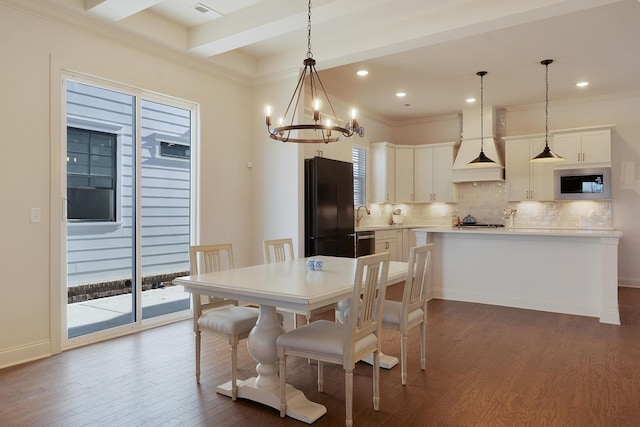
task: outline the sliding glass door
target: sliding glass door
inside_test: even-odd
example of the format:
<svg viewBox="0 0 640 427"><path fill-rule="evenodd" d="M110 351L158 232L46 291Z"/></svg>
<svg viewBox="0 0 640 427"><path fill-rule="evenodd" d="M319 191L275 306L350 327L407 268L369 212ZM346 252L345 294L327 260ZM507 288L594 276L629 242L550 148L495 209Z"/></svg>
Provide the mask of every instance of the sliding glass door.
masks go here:
<svg viewBox="0 0 640 427"><path fill-rule="evenodd" d="M93 334L112 334L140 327L146 319L160 319L189 309L189 295L171 283L174 277L189 273L188 253L191 231L191 167L192 161L194 106L165 97L70 76L65 80L66 108L66 172L66 219L67 339L76 341Z"/></svg>

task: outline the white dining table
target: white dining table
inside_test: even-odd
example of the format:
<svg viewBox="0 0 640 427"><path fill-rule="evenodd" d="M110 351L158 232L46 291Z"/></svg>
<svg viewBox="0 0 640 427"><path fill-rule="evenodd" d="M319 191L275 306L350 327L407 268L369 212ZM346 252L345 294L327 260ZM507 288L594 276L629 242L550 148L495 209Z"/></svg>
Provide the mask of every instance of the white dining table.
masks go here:
<svg viewBox="0 0 640 427"><path fill-rule="evenodd" d="M248 338L247 345L249 353L257 363L256 370L257 376L244 380L238 380L238 397L256 401L279 410L280 400L276 338L285 332L277 318L276 307L304 311L327 306L349 298L352 293L356 264L356 258L317 256L312 258L323 260L323 271L308 271L305 258L282 262L259 265L216 272L180 277L173 280L174 284L183 286L186 292L228 298L259 305L260 312L258 320ZM287 384L287 416L311 424L327 412L323 405L308 400L301 391ZM404 281L408 263L392 261L389 267L387 285ZM231 381L217 387L216 391L224 395L231 396Z"/></svg>

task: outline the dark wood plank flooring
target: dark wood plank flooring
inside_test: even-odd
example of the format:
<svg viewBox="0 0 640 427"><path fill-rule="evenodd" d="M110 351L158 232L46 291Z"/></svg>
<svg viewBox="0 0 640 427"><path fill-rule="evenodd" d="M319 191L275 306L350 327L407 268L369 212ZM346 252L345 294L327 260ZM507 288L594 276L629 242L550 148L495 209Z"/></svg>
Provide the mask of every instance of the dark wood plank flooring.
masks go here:
<svg viewBox="0 0 640 427"><path fill-rule="evenodd" d="M359 362L355 372L354 421L358 426L640 426L640 289L620 288L621 326L600 324L597 319L484 305L436 300L429 302L427 369L424 373L419 370L419 337L416 329L409 336L408 385L401 386L399 368L381 373L381 411L373 412L371 398L371 366ZM305 424L292 419L280 419L277 410L247 401L238 401L216 394L214 386L228 380L229 361L227 346L220 340L210 337L203 338L203 370L200 386L195 383L193 335L190 321L178 323L68 351L46 359L0 370L0 426L300 426ZM316 392L316 367L293 357L288 365L288 382L305 392L308 398L325 405L329 411L313 426L338 426L344 423L344 377L341 367L328 366L325 372L325 393ZM243 342L239 352L239 377L246 378L254 375L254 366ZM399 340L395 333L384 331L384 353L399 355ZM397 300L402 289L393 287L388 296ZM288 328L292 319L286 318Z"/></svg>

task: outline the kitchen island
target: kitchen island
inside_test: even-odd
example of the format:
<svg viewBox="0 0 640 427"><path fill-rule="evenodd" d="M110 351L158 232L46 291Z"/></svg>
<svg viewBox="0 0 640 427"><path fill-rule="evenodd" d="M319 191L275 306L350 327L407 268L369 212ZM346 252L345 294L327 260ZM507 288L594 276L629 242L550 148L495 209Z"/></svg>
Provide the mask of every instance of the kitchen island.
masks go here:
<svg viewBox="0 0 640 427"><path fill-rule="evenodd" d="M414 229L417 244L436 243L432 255L432 274L429 292L432 298L498 305L520 308L594 317L600 318L600 322L619 325L617 260L619 240L622 236L622 232L611 230L510 229L496 228L427 227Z"/></svg>

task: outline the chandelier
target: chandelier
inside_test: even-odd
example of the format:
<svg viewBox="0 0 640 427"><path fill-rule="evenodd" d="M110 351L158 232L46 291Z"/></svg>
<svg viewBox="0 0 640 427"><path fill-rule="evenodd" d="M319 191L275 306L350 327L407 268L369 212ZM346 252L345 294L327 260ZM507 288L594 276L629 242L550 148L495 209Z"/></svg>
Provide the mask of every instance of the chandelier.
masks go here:
<svg viewBox="0 0 640 427"><path fill-rule="evenodd" d="M476 73L480 77L481 83L480 111L481 133L481 147L480 151L479 156L467 164L468 166L473 167L487 167L496 166L495 162L486 156L483 150L484 134L484 129L483 106L484 102L483 97L484 92L483 87L483 79L487 72L488 71L480 71Z"/></svg>
<svg viewBox="0 0 640 427"><path fill-rule="evenodd" d="M354 133L364 137L364 128L359 125L356 119L356 111L352 109L350 120L342 126L337 120L337 116L316 70L315 66L316 62L311 51L311 0L308 4L308 16L307 35L308 49L306 57L303 62L304 68L283 117L278 120L277 126L272 128L272 106L265 107L266 123L270 138L284 142L307 143L323 143L336 142L351 137ZM313 123L296 123L296 115L304 90L304 83L307 76L309 81L313 115ZM324 101L328 105L331 115L322 118L320 109ZM291 137L291 131L300 131L304 137L300 137L295 133Z"/></svg>
<svg viewBox="0 0 640 427"><path fill-rule="evenodd" d="M544 162L546 163L564 161L564 158L552 152L549 147L548 142L548 108L549 104L548 95L549 90L548 77L548 66L554 61L550 59L545 60L541 61L541 65L545 65L545 91L546 95L545 102L545 147L542 152L530 160L530 162L537 162L541 163Z"/></svg>

